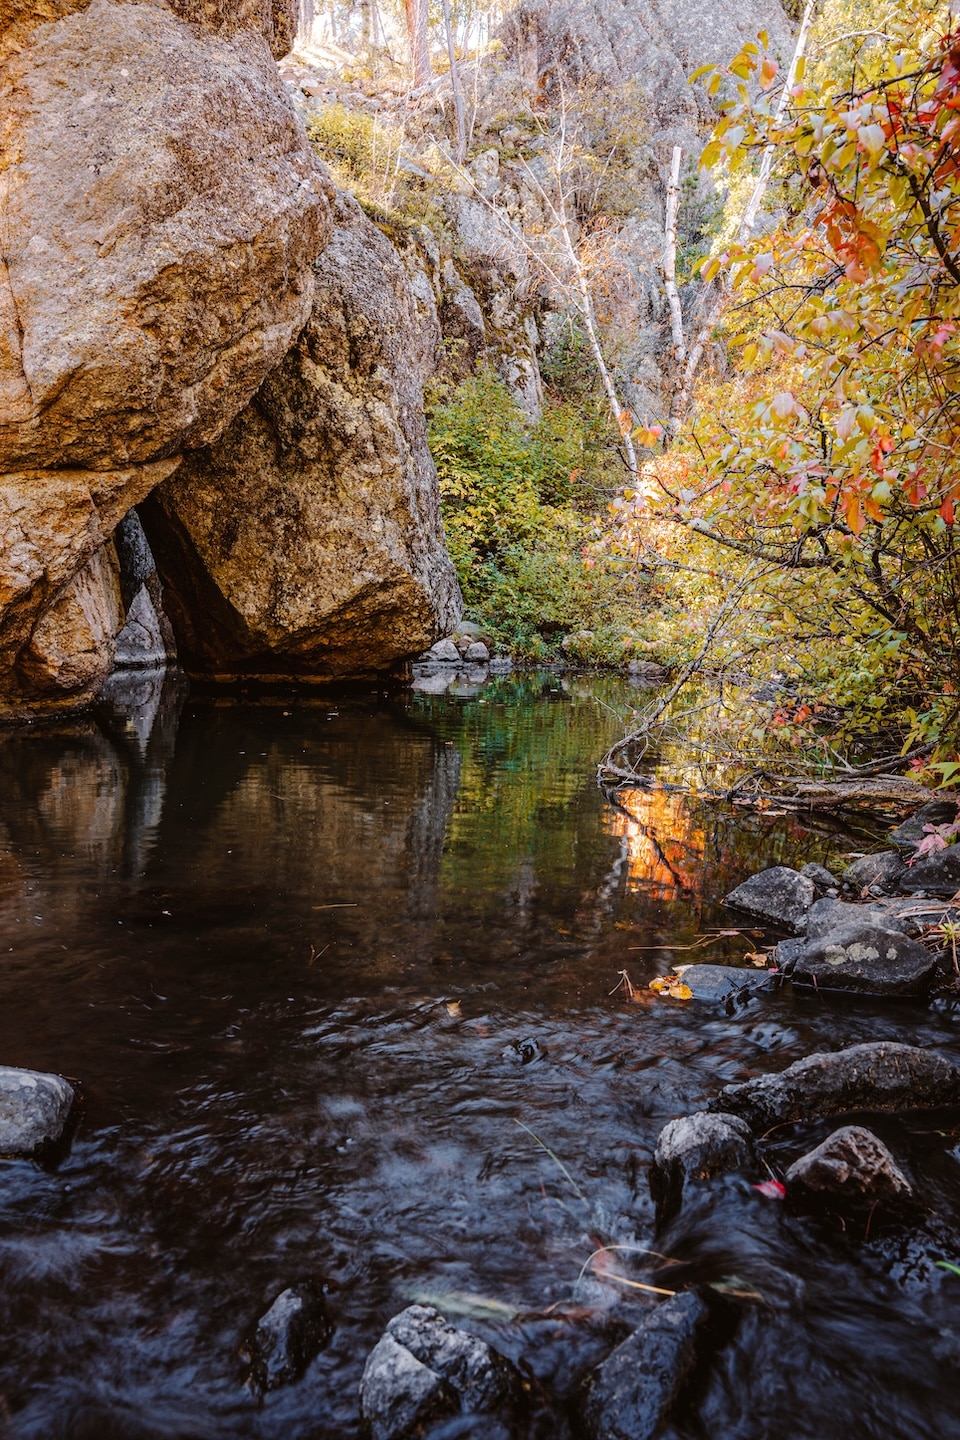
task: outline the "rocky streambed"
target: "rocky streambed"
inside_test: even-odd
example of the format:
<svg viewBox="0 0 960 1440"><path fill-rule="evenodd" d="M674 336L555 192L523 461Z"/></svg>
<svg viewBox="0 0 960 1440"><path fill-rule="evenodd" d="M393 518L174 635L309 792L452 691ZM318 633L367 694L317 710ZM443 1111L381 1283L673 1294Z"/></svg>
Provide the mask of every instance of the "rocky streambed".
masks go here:
<svg viewBox="0 0 960 1440"><path fill-rule="evenodd" d="M0 744L0 909L6 953L0 983L0 1247L0 1390L14 1436L461 1437L939 1436L953 1434L960 1328L960 1071L948 852L907 866L926 818L891 836L882 822L751 815L685 795L656 780L613 809L594 787L591 766L632 694L627 681L494 673L467 685L243 702L186 701L176 684L102 705L96 719L7 733Z"/></svg>

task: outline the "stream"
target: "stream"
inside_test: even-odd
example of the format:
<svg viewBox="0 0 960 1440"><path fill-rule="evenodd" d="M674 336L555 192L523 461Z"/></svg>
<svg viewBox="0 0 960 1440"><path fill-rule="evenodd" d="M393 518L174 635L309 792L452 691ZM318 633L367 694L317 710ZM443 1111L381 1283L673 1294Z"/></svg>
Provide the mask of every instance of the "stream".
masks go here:
<svg viewBox="0 0 960 1440"><path fill-rule="evenodd" d="M733 1010L657 997L644 988L709 932L732 931L691 952L697 959L737 963L764 938L718 902L733 885L768 864L827 863L876 847L883 825L743 812L656 784L610 806L595 785L595 764L637 699L627 680L542 673L502 676L438 693L377 689L254 698L189 696L177 676L145 677L87 718L47 722L0 735L0 1063L65 1074L81 1082L84 1111L70 1150L55 1169L17 1161L0 1163L0 1436L3 1440L338 1439L359 1435L357 1389L365 1358L391 1316L419 1297L469 1321L532 1376L531 1440L572 1437L570 1396L651 1302L616 1278L577 1277L600 1244L654 1244L647 1172L659 1129L735 1080L781 1068L812 1051L883 1038L960 1051L960 1015L954 1003L839 1002L782 988ZM697 1378L674 1434L693 1440L959 1435L960 1279L934 1262L960 1259L960 1120L889 1117L881 1133L918 1178L925 1204L912 1225L859 1236L821 1233L763 1197L718 1188L674 1240L697 1269L720 1247L768 1303L731 1302L729 1342ZM299 1381L257 1398L244 1384L242 1341L281 1289L309 1278L325 1288L334 1334ZM774 1143L784 1166L831 1127L790 1127Z"/></svg>

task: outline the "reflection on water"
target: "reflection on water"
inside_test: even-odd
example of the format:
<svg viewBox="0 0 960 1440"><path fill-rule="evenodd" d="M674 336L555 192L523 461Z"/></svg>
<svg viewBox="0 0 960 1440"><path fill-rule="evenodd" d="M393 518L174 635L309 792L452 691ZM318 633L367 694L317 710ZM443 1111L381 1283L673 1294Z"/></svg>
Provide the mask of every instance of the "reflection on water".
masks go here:
<svg viewBox="0 0 960 1440"><path fill-rule="evenodd" d="M598 1286L578 1291L575 1318L545 1312L572 1297L578 1271L597 1240L650 1240L646 1170L660 1125L752 1070L777 1067L814 1048L888 1036L955 1045L952 1014L859 1005L835 1011L783 992L728 1015L610 993L625 966L637 984L662 969L704 930L733 927L716 899L751 870L775 861L829 860L861 838L789 817L746 816L656 786L609 805L594 785L594 765L632 704L627 684L513 675L443 693L351 693L245 703L189 700L175 677L141 677L140 689L107 696L95 720L35 727L0 737L0 1061L75 1075L84 1084L85 1116L69 1157L54 1175L25 1164L0 1164L0 1436L6 1405L17 1437L345 1437L357 1434L356 1387L364 1357L388 1318L413 1295L471 1292L516 1306L526 1318L486 1330L543 1382L530 1435L565 1437L569 1389L629 1323L637 1304ZM238 1351L245 1331L283 1287L311 1277L327 1285L337 1332L301 1382L257 1404L244 1386ZM516 1120L540 1134L577 1178L582 1200ZM755 942L734 934L715 942L709 959L735 959ZM923 1283L939 1294L945 1275L928 1265ZM749 1435L728 1417L713 1434Z"/></svg>

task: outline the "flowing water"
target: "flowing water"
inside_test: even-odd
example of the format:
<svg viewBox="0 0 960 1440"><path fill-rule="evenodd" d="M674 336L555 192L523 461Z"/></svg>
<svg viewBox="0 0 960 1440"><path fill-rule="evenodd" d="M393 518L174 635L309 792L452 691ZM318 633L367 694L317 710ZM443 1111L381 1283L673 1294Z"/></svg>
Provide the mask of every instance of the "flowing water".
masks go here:
<svg viewBox="0 0 960 1440"><path fill-rule="evenodd" d="M418 1296L462 1313L534 1378L530 1437L567 1437L577 1382L641 1316L648 1299L616 1279L577 1278L598 1244L652 1242L647 1170L659 1129L733 1080L782 1067L811 1050L888 1037L960 1051L960 1026L953 1005L840 1004L784 990L726 1012L653 997L644 984L684 958L736 961L762 937L730 933L690 953L697 938L744 923L717 904L729 887L764 864L832 860L870 845L877 830L747 814L655 786L611 807L595 787L593 767L635 699L626 681L506 676L434 695L407 690L237 701L187 698L174 678L87 720L35 726L0 738L0 1061L74 1076L83 1085L84 1115L59 1167L0 1163L0 1436L102 1440L156 1437L349 1437L359 1434L357 1386L365 1357L391 1315ZM692 1385L675 1434L693 1437L960 1435L955 1329L960 1323L960 1280L933 1262L959 1258L960 1152L955 1116L888 1122L883 1133L920 1184L924 1203L909 1228L881 1227L869 1237L820 1232L755 1193L717 1186L668 1241L696 1280L736 1269L766 1300L730 1302L721 1348ZM243 1383L242 1340L281 1289L309 1278L325 1286L335 1333L300 1381L258 1399ZM780 1135L770 1159L785 1165L830 1128L794 1127Z"/></svg>

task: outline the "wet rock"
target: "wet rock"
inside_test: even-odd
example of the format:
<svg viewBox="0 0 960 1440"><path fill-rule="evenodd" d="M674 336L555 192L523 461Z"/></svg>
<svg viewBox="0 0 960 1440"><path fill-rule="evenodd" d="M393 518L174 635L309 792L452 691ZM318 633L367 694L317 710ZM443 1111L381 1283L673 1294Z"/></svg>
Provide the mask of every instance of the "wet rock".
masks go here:
<svg viewBox="0 0 960 1440"><path fill-rule="evenodd" d="M754 875L730 892L725 898L724 903L799 933L804 932L807 913L814 901L816 895L814 882L810 877L785 866L775 866Z"/></svg>
<svg viewBox="0 0 960 1440"><path fill-rule="evenodd" d="M900 891L911 894L920 893L953 898L960 890L960 846L951 846L944 850L922 858L913 866L905 870L899 885Z"/></svg>
<svg viewBox="0 0 960 1440"><path fill-rule="evenodd" d="M246 1347L250 1365L250 1382L256 1390L265 1392L298 1379L319 1350L328 1343L333 1330L322 1293L311 1284L305 1283L283 1290L260 1320Z"/></svg>
<svg viewBox="0 0 960 1440"><path fill-rule="evenodd" d="M950 824L956 820L959 806L955 800L934 800L925 805L889 833L889 839L893 844L912 851L925 837L924 826Z"/></svg>
<svg viewBox="0 0 960 1440"><path fill-rule="evenodd" d="M459 1402L452 1388L388 1333L376 1345L367 1360L362 1377L360 1391L361 1416L371 1440L410 1440L423 1435L426 1425L459 1414Z"/></svg>
<svg viewBox="0 0 960 1440"><path fill-rule="evenodd" d="M852 1125L836 1130L821 1144L792 1164L785 1175L787 1185L812 1197L840 1199L850 1204L894 1203L912 1197L912 1187L883 1142L866 1127Z"/></svg>
<svg viewBox="0 0 960 1440"><path fill-rule="evenodd" d="M899 882L905 871L905 863L898 851L890 850L865 856L851 864L844 873L843 882L845 887L860 892L868 890L884 893L896 893L899 888Z"/></svg>
<svg viewBox="0 0 960 1440"><path fill-rule="evenodd" d="M459 664L461 660L460 652L452 639L446 637L436 642L427 653L431 660L447 663Z"/></svg>
<svg viewBox="0 0 960 1440"><path fill-rule="evenodd" d="M428 1423L460 1414L493 1414L514 1409L522 1397L521 1378L512 1364L484 1341L448 1323L433 1307L414 1304L393 1318L365 1364L360 1390L362 1418L373 1440L414 1440Z"/></svg>
<svg viewBox="0 0 960 1440"><path fill-rule="evenodd" d="M490 658L490 653L488 647L483 641L477 640L468 645L464 652L463 657L466 661L479 664L486 664Z"/></svg>
<svg viewBox="0 0 960 1440"><path fill-rule="evenodd" d="M631 660L628 664L627 669L628 675L632 678L647 686L655 686L664 684L669 680L670 672L666 667L655 662L643 660Z"/></svg>
<svg viewBox="0 0 960 1440"><path fill-rule="evenodd" d="M899 1111L960 1103L960 1066L935 1050L888 1042L871 1042L835 1052L816 1053L798 1061L779 1074L763 1076L725 1087L707 1107L712 1112L730 1113L742 1117L755 1130L801 1119L809 1120L856 1110Z"/></svg>
<svg viewBox="0 0 960 1440"><path fill-rule="evenodd" d="M56 1145L64 1136L75 1102L75 1093L72 1086L60 1076L0 1065L0 1158L29 1158L40 1154L45 1148Z"/></svg>
<svg viewBox="0 0 960 1440"><path fill-rule="evenodd" d="M701 1183L731 1171L753 1169L757 1161L751 1131L745 1121L732 1114L702 1111L671 1121L659 1134L650 1175L650 1190L657 1207L657 1228L662 1229L680 1209L686 1187L692 1183Z"/></svg>
<svg viewBox="0 0 960 1440"><path fill-rule="evenodd" d="M681 978L691 991L693 999L703 1001L726 1001L748 996L752 992L765 987L770 983L767 972L744 968L705 964L684 967Z"/></svg>
<svg viewBox="0 0 960 1440"><path fill-rule="evenodd" d="M879 996L914 996L924 993L932 983L938 967L937 957L917 941L896 930L868 922L860 924L851 922L807 943L795 963L792 974L794 983L815 985L818 989L851 991Z"/></svg>
<svg viewBox="0 0 960 1440"><path fill-rule="evenodd" d="M906 925L895 912L878 905L858 905L826 897L814 903L808 914L806 935L808 941L821 939L835 932L865 925L878 925L884 928L906 932Z"/></svg>
<svg viewBox="0 0 960 1440"><path fill-rule="evenodd" d="M505 674L511 672L514 667L514 662L511 656L495 656L490 662L489 669L491 674Z"/></svg>
<svg viewBox="0 0 960 1440"><path fill-rule="evenodd" d="M919 896L893 898L885 901L875 907L888 927L902 930L906 934L918 936L931 927L946 923L960 923L960 908L953 907L941 899L924 899Z"/></svg>
<svg viewBox="0 0 960 1440"><path fill-rule="evenodd" d="M799 873L810 878L818 889L823 890L839 889L840 881L824 866L816 862L809 862L802 866Z"/></svg>
<svg viewBox="0 0 960 1440"><path fill-rule="evenodd" d="M802 937L780 941L772 953L772 959L779 972L788 977L792 972L797 960L804 950L806 942Z"/></svg>
<svg viewBox="0 0 960 1440"><path fill-rule="evenodd" d="M661 1434L673 1407L683 1393L696 1359L698 1333L707 1317L706 1306L693 1292L678 1295L655 1307L637 1330L586 1379L581 1405L583 1424L588 1440L652 1440Z"/></svg>

